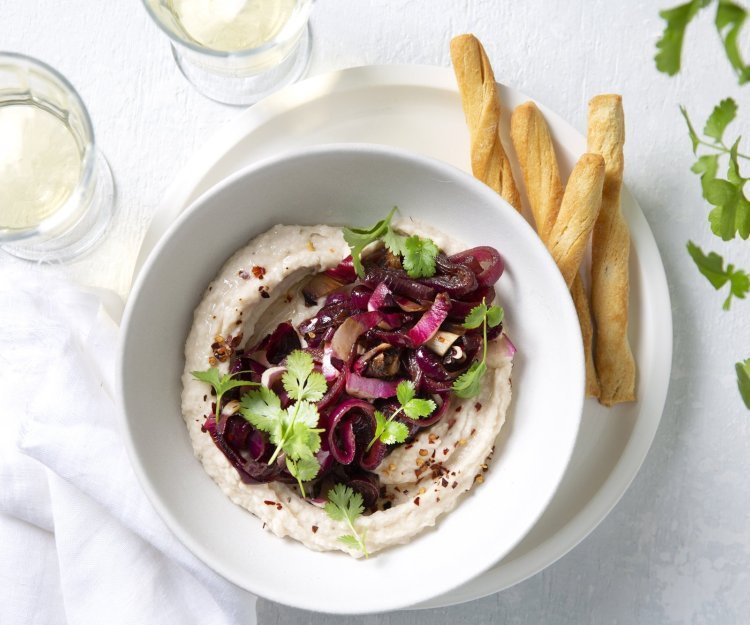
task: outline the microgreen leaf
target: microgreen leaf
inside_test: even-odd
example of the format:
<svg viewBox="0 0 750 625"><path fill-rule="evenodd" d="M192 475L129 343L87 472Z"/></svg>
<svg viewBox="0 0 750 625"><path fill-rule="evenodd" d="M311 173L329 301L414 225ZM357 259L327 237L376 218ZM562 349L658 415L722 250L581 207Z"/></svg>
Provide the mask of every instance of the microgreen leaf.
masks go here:
<svg viewBox="0 0 750 625"><path fill-rule="evenodd" d="M324 507L325 512L333 521L346 523L352 534L341 535L338 540L350 548L360 550L367 558L369 555L364 541L366 532L358 532L354 525L357 518L364 512L364 508L362 495L344 484L339 483L329 490L327 496L328 500Z"/></svg>
<svg viewBox="0 0 750 625"><path fill-rule="evenodd" d="M403 265L410 278L430 277L434 275L436 270L436 260L439 250L437 246L432 240L414 235L409 237L405 240L404 249L404 258Z"/></svg>
<svg viewBox="0 0 750 625"><path fill-rule="evenodd" d="M730 98L726 98L716 105L706 122L703 132L705 135L714 139L720 144L722 142L723 134L727 126L735 119L738 107L734 100Z"/></svg>
<svg viewBox="0 0 750 625"><path fill-rule="evenodd" d="M745 406L750 410L750 359L745 360L735 364L738 387Z"/></svg>
<svg viewBox="0 0 750 625"><path fill-rule="evenodd" d="M750 278L746 272L742 270L735 269L733 265L729 264L724 269L724 261L721 256L713 252L706 256L699 247L691 241L687 245L688 252L702 274L707 278L714 288L718 290L729 282L730 288L729 294L723 305L724 310L730 310L732 296L743 300L750 289Z"/></svg>

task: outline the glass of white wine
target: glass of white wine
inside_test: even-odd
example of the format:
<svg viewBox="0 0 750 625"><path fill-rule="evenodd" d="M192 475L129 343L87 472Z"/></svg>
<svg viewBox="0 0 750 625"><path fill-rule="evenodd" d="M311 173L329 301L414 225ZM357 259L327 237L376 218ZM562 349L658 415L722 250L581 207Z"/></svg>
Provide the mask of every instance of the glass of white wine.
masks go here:
<svg viewBox="0 0 750 625"><path fill-rule="evenodd" d="M113 210L114 189L112 177L108 164L95 145L93 128L84 104L70 83L54 69L35 59L14 53L0 52L0 247L6 252L21 258L42 262L64 262L89 251L101 238L110 223Z"/></svg>
<svg viewBox="0 0 750 625"><path fill-rule="evenodd" d="M183 75L204 95L219 102L235 105L249 105L280 88L297 80L306 72L309 63L312 39L308 23L313 0L143 0L145 7L158 26L169 36L174 58Z"/></svg>

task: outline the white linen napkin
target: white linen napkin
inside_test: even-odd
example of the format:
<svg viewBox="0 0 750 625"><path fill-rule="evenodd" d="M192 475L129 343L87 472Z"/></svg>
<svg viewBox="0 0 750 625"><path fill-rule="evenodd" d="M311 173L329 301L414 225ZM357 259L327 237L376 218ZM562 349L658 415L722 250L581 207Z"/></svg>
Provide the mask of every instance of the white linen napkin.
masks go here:
<svg viewBox="0 0 750 625"><path fill-rule="evenodd" d="M99 295L73 286L51 268L5 267L0 278L0 459L0 586L3 590L0 606L0 622L4 625L60 624L155 625L256 624L255 597L212 572L177 541L148 502L131 468L117 427L113 397L113 381L117 326L104 310Z"/></svg>

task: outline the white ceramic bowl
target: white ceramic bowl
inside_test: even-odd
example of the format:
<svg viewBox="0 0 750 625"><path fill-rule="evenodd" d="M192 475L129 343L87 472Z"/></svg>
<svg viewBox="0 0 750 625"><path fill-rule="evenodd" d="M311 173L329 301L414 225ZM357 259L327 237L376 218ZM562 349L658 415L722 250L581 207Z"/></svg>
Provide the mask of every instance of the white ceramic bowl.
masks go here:
<svg viewBox="0 0 750 625"><path fill-rule="evenodd" d="M118 366L118 394L126 443L134 468L153 505L180 540L205 563L236 584L269 599L304 609L341 613L363 613L398 609L433 598L485 571L513 548L534 524L551 499L569 461L580 422L584 390L584 367L579 326L569 293L549 254L524 219L492 190L450 165L392 148L346 144L306 149L239 171L204 195L180 216L151 253L132 291L123 321ZM256 518L228 500L195 460L180 410L181 376L184 364L183 347L199 297L229 255L275 224L326 224L366 225L382 217L395 204L404 216L415 216L466 242L467 246L489 244L502 251L507 267L498 284L499 300L506 310L506 327L518 349L513 372L513 401L485 482L465 497L453 511L407 545L392 548L367 560L355 560L341 553L319 553L266 532Z"/></svg>

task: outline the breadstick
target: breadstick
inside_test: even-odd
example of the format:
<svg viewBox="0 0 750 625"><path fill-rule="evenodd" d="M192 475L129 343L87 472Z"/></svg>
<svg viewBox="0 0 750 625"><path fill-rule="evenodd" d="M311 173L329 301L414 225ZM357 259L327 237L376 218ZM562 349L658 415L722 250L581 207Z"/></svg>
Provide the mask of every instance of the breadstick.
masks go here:
<svg viewBox="0 0 750 625"><path fill-rule="evenodd" d="M583 340L586 375L586 393L588 397L600 398L600 387L593 357L593 327L590 308L589 299L584 287L580 274L577 274L573 282L571 293L576 310L578 314L579 322Z"/></svg>
<svg viewBox="0 0 750 625"><path fill-rule="evenodd" d="M628 322L629 288L628 262L629 258L629 231L620 211L620 196L623 174L624 118L620 95L601 95L593 98L589 104L588 127L588 150L602 155L605 162L605 176L601 209L593 231L592 268L592 306L596 327L595 363L601 386L600 402L607 406L635 399L635 364L627 336Z"/></svg>
<svg viewBox="0 0 750 625"><path fill-rule="evenodd" d="M598 154L585 153L581 156L568 179L557 219L550 234L548 247L570 289L580 267L591 233L600 210L605 172L604 159Z"/></svg>
<svg viewBox="0 0 750 625"><path fill-rule="evenodd" d="M521 168L532 213L534 217L538 233L549 249L556 240L549 237L559 216L563 193L560 172L549 130L542 114L532 102L528 102L514 109L511 119L511 135ZM599 385L592 355L593 329L588 297L576 267L574 271L576 277L571 288L571 292L578 315L583 341L586 369L586 390L587 396L599 397ZM568 205L566 215L574 205L569 194ZM601 183L599 189L599 202L601 197Z"/></svg>
<svg viewBox="0 0 750 625"><path fill-rule="evenodd" d="M510 163L502 144L499 133L500 105L493 71L488 58L479 40L470 33L452 38L450 46L451 56L464 111L470 134L472 171L474 176L492 188L520 212L521 209L520 196L514 181Z"/></svg>
<svg viewBox="0 0 750 625"><path fill-rule="evenodd" d="M533 102L529 101L517 107L511 114L511 136L515 151L519 160L529 202L539 236L546 244L557 217L563 195L563 188L554 148L547 124L538 108Z"/></svg>

